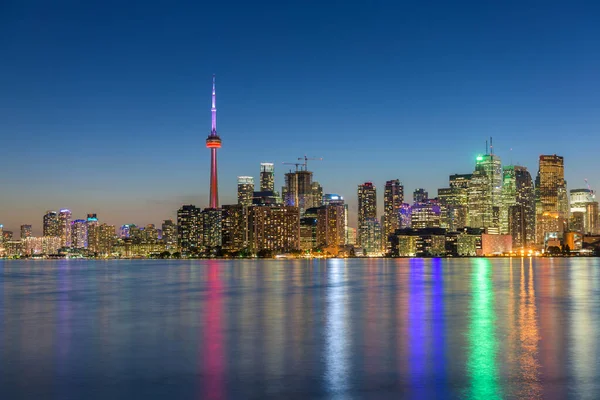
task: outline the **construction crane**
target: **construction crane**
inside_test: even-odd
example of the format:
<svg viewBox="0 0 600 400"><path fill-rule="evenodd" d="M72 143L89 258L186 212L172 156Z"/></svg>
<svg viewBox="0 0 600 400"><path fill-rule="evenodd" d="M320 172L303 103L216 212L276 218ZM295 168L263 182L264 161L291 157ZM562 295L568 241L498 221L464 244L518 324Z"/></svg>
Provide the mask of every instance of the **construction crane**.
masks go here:
<svg viewBox="0 0 600 400"><path fill-rule="evenodd" d="M311 157L310 158L305 155L303 157L299 157L298 160L304 160L303 166L304 164L304 170L306 171L308 170L307 165L307 161L310 160L314 160L321 161L323 160L322 156L321 158Z"/></svg>
<svg viewBox="0 0 600 400"><path fill-rule="evenodd" d="M588 180L586 177L584 180L586 184L589 191L589 201L592 202L595 200L595 193L591 188L588 182Z"/></svg>
<svg viewBox="0 0 600 400"><path fill-rule="evenodd" d="M304 166L305 168L306 164L304 163L298 163L286 162L281 163L284 165L295 165L295 171L298 172L299 168L299 166ZM302 170L301 168L300 170ZM291 170L290 171L291 173Z"/></svg>

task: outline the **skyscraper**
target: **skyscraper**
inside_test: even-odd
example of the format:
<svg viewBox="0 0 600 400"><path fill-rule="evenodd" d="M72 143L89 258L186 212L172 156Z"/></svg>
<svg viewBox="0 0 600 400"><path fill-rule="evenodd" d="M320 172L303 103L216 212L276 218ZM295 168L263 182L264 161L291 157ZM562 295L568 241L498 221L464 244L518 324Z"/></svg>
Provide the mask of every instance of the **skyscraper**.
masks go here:
<svg viewBox="0 0 600 400"><path fill-rule="evenodd" d="M390 180L386 182L384 190L384 208L383 231L383 239L386 244L386 249L391 249L391 242L389 242L388 238L395 233L396 230L400 228L400 210L404 200L403 186L399 180L395 179L396 180Z"/></svg>
<svg viewBox="0 0 600 400"><path fill-rule="evenodd" d="M59 222L59 236L61 239L61 247L70 247L71 243L71 211L67 209L61 209L58 216Z"/></svg>
<svg viewBox="0 0 600 400"><path fill-rule="evenodd" d="M377 207L376 188L372 182L365 182L364 184L358 185L358 231L357 244L360 246L364 246L363 240L366 240L372 227L367 226L367 221L371 221L369 225L372 225L373 220L377 220Z"/></svg>
<svg viewBox="0 0 600 400"><path fill-rule="evenodd" d="M255 253L264 250L279 252L288 252L300 249L300 217L298 208L291 206L266 206L254 205L248 208L248 214L249 246Z"/></svg>
<svg viewBox="0 0 600 400"><path fill-rule="evenodd" d="M252 202L254 190L254 178L249 176L238 176L237 181L237 190L238 204L244 206L251 206Z"/></svg>
<svg viewBox="0 0 600 400"><path fill-rule="evenodd" d="M468 190L469 182L472 176L471 174L454 174L449 176L449 188L444 188L438 189L438 196L441 212L441 219L440 226L450 231L454 231L463 228L467 226L468 194Z"/></svg>
<svg viewBox="0 0 600 400"><path fill-rule="evenodd" d="M21 225L20 230L20 236L21 240L27 239L28 238L32 236L32 226L30 225Z"/></svg>
<svg viewBox="0 0 600 400"><path fill-rule="evenodd" d="M326 247L329 253L334 256L338 254L339 247L345 245L345 238L346 234L345 229L345 206L342 204L329 204L317 208L317 246L325 249Z"/></svg>
<svg viewBox="0 0 600 400"><path fill-rule="evenodd" d="M426 189L421 188L417 188L413 193L413 203L415 204L422 203L426 203L428 199L428 192L424 190Z"/></svg>
<svg viewBox="0 0 600 400"><path fill-rule="evenodd" d="M166 249L170 251L177 249L177 225L173 224L173 220L164 220L162 224L162 239L165 244Z"/></svg>
<svg viewBox="0 0 600 400"><path fill-rule="evenodd" d="M310 207L318 207L322 205L323 193L323 189L321 185L317 182L316 181L312 182L311 192L312 196L312 206Z"/></svg>
<svg viewBox="0 0 600 400"><path fill-rule="evenodd" d="M535 213L534 190L532 178L526 167L518 166L507 166L503 168L502 201L500 212L500 232L503 234L510 234L512 237L513 248L517 248L529 246L535 242Z"/></svg>
<svg viewBox="0 0 600 400"><path fill-rule="evenodd" d="M313 207L312 172L304 170L300 170L293 172L285 173L285 197L284 201L286 206L293 206L298 207L301 215L303 215L306 209Z"/></svg>
<svg viewBox="0 0 600 400"><path fill-rule="evenodd" d="M96 214L91 213L87 215L87 247L90 251L95 253L99 253L100 249L100 233L98 219Z"/></svg>
<svg viewBox="0 0 600 400"><path fill-rule="evenodd" d="M501 200L502 172L501 161L499 157L493 153L478 156L476 159L476 166L469 182L468 195L468 223L470 227L477 228L484 228L493 229L497 234L499 231L499 225Z"/></svg>
<svg viewBox="0 0 600 400"><path fill-rule="evenodd" d="M60 237L60 227L59 220L57 212L53 211L47 211L43 218L43 237Z"/></svg>
<svg viewBox="0 0 600 400"><path fill-rule="evenodd" d="M221 223L222 231L222 246L223 250L231 252L239 252L247 246L247 208L239 204L234 205L222 205L222 219Z"/></svg>
<svg viewBox="0 0 600 400"><path fill-rule="evenodd" d="M568 216L568 202L566 182L564 178L564 160L562 156L552 155L541 155L539 159L539 169L536 183L539 182L536 189L536 242L544 245L549 238L558 238L562 236Z"/></svg>
<svg viewBox="0 0 600 400"><path fill-rule="evenodd" d="M88 231L87 230L87 221L82 219L78 219L71 222L71 247L78 249L83 249L87 248L87 239L88 239L87 235Z"/></svg>
<svg viewBox="0 0 600 400"><path fill-rule="evenodd" d="M268 191L273 192L275 191L274 168L274 163L260 163L260 191L263 192Z"/></svg>
<svg viewBox="0 0 600 400"><path fill-rule="evenodd" d="M193 205L184 205L177 211L177 223L178 245L181 252L186 255L195 254L201 251L202 237L202 218L201 209L200 209Z"/></svg>
<svg viewBox="0 0 600 400"><path fill-rule="evenodd" d="M569 229L587 234L596 234L598 229L597 225L598 215L598 203L595 199L595 193L589 189L574 189L570 191L570 203L571 225Z"/></svg>
<svg viewBox="0 0 600 400"><path fill-rule="evenodd" d="M216 210L219 206L218 195L217 161L217 149L221 148L221 138L218 136L216 128L216 100L215 81L215 77L213 74L212 96L211 119L211 132L206 141L206 147L211 150L211 164L210 187L210 196L209 207Z"/></svg>

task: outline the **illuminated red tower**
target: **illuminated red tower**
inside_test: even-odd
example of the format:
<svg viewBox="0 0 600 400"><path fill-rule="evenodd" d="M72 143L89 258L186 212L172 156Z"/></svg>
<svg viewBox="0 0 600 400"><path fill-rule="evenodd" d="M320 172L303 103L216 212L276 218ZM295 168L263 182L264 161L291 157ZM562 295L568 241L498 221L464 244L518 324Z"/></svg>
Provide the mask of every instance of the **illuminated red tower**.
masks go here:
<svg viewBox="0 0 600 400"><path fill-rule="evenodd" d="M211 119L212 123L211 132L206 141L206 147L211 150L211 164L210 187L210 203L209 208L216 209L219 207L218 202L218 189L217 166L217 149L221 148L221 138L218 136L216 128L216 102L215 81L215 77L213 74L212 98Z"/></svg>

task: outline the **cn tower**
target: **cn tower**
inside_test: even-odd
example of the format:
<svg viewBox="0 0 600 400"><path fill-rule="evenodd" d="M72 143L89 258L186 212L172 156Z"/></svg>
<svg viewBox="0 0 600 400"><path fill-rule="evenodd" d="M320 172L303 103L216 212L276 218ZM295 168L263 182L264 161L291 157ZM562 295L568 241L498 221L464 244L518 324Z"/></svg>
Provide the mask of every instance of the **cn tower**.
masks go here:
<svg viewBox="0 0 600 400"><path fill-rule="evenodd" d="M218 189L217 166L217 149L221 148L221 138L218 136L216 128L216 102L215 81L215 77L213 74L212 96L211 119L212 125L210 134L206 140L206 147L211 150L211 164L210 187L210 209L216 209L219 207L218 200Z"/></svg>

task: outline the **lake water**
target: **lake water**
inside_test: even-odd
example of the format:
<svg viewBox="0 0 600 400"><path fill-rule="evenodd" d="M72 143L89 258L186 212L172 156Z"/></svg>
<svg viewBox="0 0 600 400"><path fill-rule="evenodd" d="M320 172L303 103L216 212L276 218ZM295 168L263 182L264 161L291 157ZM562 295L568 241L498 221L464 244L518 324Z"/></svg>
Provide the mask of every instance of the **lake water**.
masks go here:
<svg viewBox="0 0 600 400"><path fill-rule="evenodd" d="M406 399L449 398L593 399L600 397L600 259L505 259L369 259L297 261L259 260L237 261L212 260L176 261L141 260L87 261L0 261L0 399L179 399L310 399Z"/></svg>

